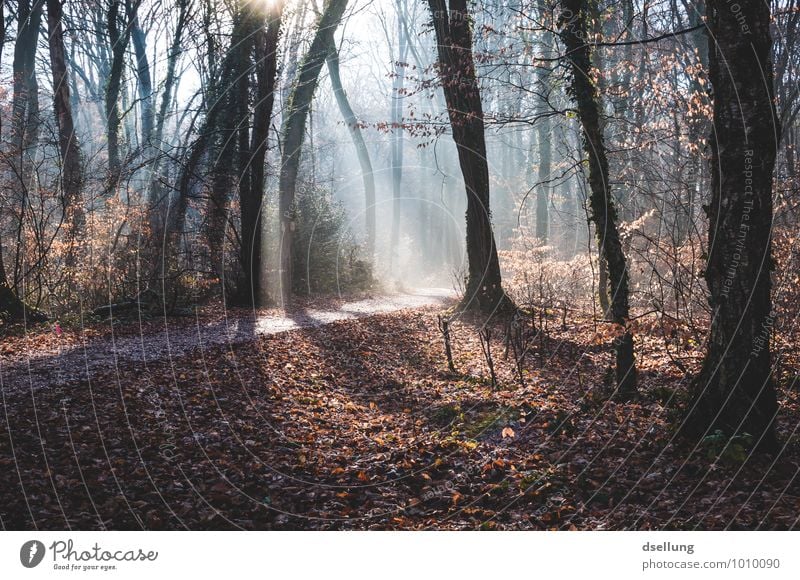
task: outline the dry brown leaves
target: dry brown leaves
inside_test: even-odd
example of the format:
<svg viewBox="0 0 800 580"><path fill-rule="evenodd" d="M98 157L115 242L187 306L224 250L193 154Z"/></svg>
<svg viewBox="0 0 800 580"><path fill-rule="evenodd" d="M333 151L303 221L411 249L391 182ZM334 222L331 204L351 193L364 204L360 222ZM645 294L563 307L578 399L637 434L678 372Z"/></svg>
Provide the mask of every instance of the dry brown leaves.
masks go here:
<svg viewBox="0 0 800 580"><path fill-rule="evenodd" d="M4 412L0 418L0 521L4 528L301 529L786 529L795 526L800 500L796 476L800 459L796 436L789 436L798 419L797 392L784 389L781 423L787 446L779 459L753 457L743 464L710 460L707 449L691 450L672 438L687 380L674 362L675 352L692 371L698 359L697 349L676 338L668 355L670 335L652 334L637 338L642 397L626 404L608 401L608 345L595 340L603 331L586 321L563 330L554 322L546 338L537 336L525 358L525 385L520 385L511 356L505 359L501 337L493 349L500 388L492 390L474 324L463 321L452 324L452 338L457 375L448 373L434 309L390 314L264 337L231 348L216 347L171 360L106 369L64 387L27 390L4 385Z"/></svg>

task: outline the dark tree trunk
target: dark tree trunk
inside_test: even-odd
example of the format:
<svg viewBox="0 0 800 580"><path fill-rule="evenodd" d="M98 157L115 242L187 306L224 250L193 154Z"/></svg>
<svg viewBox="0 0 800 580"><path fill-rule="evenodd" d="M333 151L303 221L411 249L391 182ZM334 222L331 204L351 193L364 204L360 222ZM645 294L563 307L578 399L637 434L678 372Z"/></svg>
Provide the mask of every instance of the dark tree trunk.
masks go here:
<svg viewBox="0 0 800 580"><path fill-rule="evenodd" d="M26 129L36 135L37 131L28 124L37 122L38 105L32 105L30 100L31 92L38 92L38 85L29 77L35 74L33 67L41 15L41 3L31 12L30 1L22 0L18 6L18 28L14 59L15 84L12 105L12 141L14 149L19 148L19 160L23 160L23 148L30 139L26 137ZM13 322L23 320L27 323L46 321L46 315L26 305L9 283L3 255L3 244L0 236L0 320ZM5 42L5 25L4 2L0 2L0 58ZM18 240L22 230L22 212L17 223ZM24 193L26 185L23 181L22 187ZM35 93L32 99L37 102ZM23 192L23 204L26 197Z"/></svg>
<svg viewBox="0 0 800 580"><path fill-rule="evenodd" d="M38 95L38 84L36 79L35 58L42 12L42 3L36 0L32 6L30 0L20 0L18 8L18 29L14 52L13 71L14 81L12 103L12 145L22 159L26 144L34 140L30 133L37 133L38 119L34 118L38 115ZM22 174L21 165L17 170Z"/></svg>
<svg viewBox="0 0 800 580"><path fill-rule="evenodd" d="M632 88L633 54L634 44L626 44L622 51L622 64L617 63L616 69L619 73L617 77L616 98L612 97L612 104L616 122L627 124L631 121L630 103L635 97ZM620 162L621 166L620 179L621 185L615 193L621 221L628 221L632 219L632 200L633 182L630 174L636 172L639 168L632 169L631 152L623 152ZM625 27L620 37L620 41L631 42L633 37L632 28L635 15L633 0L622 0L622 18ZM617 147L618 141L612 145Z"/></svg>
<svg viewBox="0 0 800 580"><path fill-rule="evenodd" d="M777 446L774 423L778 408L771 370L770 342L773 320L771 313L771 272L772 178L780 129L774 105L769 6L759 0L743 0L738 3L741 12L734 12L726 2L714 0L707 3L710 73L713 90L713 132L710 138L711 154L711 200L706 209L709 219L709 240L708 261L705 273L713 314L710 337L702 370L694 383L694 395L685 426L686 433L698 439L719 429L730 437L748 432L765 451Z"/></svg>
<svg viewBox="0 0 800 580"><path fill-rule="evenodd" d="M576 103L580 122L582 126L585 152L588 158L591 218L595 226L596 235L607 266L610 285L612 319L619 327L619 336L614 340L616 361L616 394L624 398L636 393L636 376L633 337L628 327L629 315L629 283L627 266L617 227L617 214L609 184L609 167L601 122L598 90L594 83L590 48L587 42L591 9L590 0L564 0L559 24L561 37L567 51L570 66L571 80L570 92Z"/></svg>
<svg viewBox="0 0 800 580"><path fill-rule="evenodd" d="M23 304L9 286L3 258L3 252L2 239L0 236L0 317L7 318L13 318L23 311ZM0 1L0 61L5 41L5 16L4 11L5 3ZM2 122L2 118L0 118L0 123ZM0 135L1 133L1 124L0 126Z"/></svg>
<svg viewBox="0 0 800 580"><path fill-rule="evenodd" d="M702 177L703 149L703 136L708 133L708 118L702 112L707 105L707 92L701 83L702 77L695 73L691 76L690 91L690 109L687 115L689 153L690 157L683 210L679 232L679 242L683 243L686 237L691 235L694 226L698 187ZM705 28L700 28L691 35L692 42L697 51L699 64L703 67L703 71L708 71L708 41ZM705 0L700 0L688 6L689 25L693 27L701 25L705 14Z"/></svg>
<svg viewBox="0 0 800 580"><path fill-rule="evenodd" d="M131 24L131 39L134 50L136 62L136 72L138 84L140 115L140 147L147 148L153 135L155 111L154 112L151 70L147 54L146 39L145 34L140 25L138 15L138 10L141 0L127 0L127 7L128 19Z"/></svg>
<svg viewBox="0 0 800 580"><path fill-rule="evenodd" d="M49 46L54 92L54 109L59 133L58 137L62 171L61 183L63 191L63 204L67 228L68 242L70 246L68 263L72 261L73 253L71 246L83 225L83 210L81 196L82 176L80 147L74 127L70 89L67 75L62 22L62 0L47 0Z"/></svg>
<svg viewBox="0 0 800 580"><path fill-rule="evenodd" d="M212 172L212 185L207 206L205 232L211 265L218 278L222 281L224 266L224 240L228 209L236 173L241 176L246 172L249 148L250 113L248 100L255 26L253 15L249 7L242 7L234 23L230 45L226 58L226 67L232 70L231 80L220 87L221 94L220 98L225 104L217 131L220 141ZM249 199L249 182L245 179L239 184L244 190L243 197Z"/></svg>
<svg viewBox="0 0 800 580"><path fill-rule="evenodd" d="M20 212L15 216L14 229L16 249L11 287L16 292L22 275L24 251L24 231L25 216L28 206L28 190L32 185L33 161L39 133L39 117L38 82L36 74L35 59L43 6L40 1L21 0L18 4L18 31L14 49L13 72L12 122L11 135L12 152L7 157L19 183L15 196Z"/></svg>
<svg viewBox="0 0 800 580"><path fill-rule="evenodd" d="M267 24L259 28L255 41L256 75L256 100L252 135L250 147L251 155L248 178L250 183L246 192L240 189L241 230L241 263L243 275L241 298L245 303L257 306L263 302L260 280L262 265L262 208L265 186L265 162L270 123L272 116L277 75L278 44L280 35L282 12L282 8L267 15Z"/></svg>
<svg viewBox="0 0 800 580"><path fill-rule="evenodd" d="M193 186L198 180L201 163L206 155L210 156L215 152L213 176L211 198L209 202L213 208L214 200L228 191L230 179L230 168L235 152L236 139L232 132L236 122L236 100L233 96L237 72L241 71L242 63L236 59L243 53L237 39L243 39L241 18L237 16L231 41L220 67L220 78L214 78L208 89L205 100L206 114L198 135L189 148L188 157L181 170L177 180L175 205L165 218L166 241L169 254L183 232ZM227 156L228 171L224 170L226 164L220 160L220 156ZM229 151L223 151L226 143L230 145ZM206 230L207 234L213 226L207 224Z"/></svg>
<svg viewBox="0 0 800 580"><path fill-rule="evenodd" d="M120 32L120 8L121 0L111 0L107 14L106 24L112 57L110 70L105 89L105 106L107 122L108 183L106 192L110 193L116 186L119 179L121 167L121 160L119 136L121 121L119 102L124 61L131 26L126 26L123 32Z"/></svg>
<svg viewBox="0 0 800 580"><path fill-rule="evenodd" d="M406 67L404 61L407 57L408 47L408 40L405 22L406 4L405 0L396 0L398 47L397 59L394 64L394 75L391 100L390 116L391 130L391 151L392 203L392 219L390 243L390 269L393 267L400 243L400 231L404 204L402 197L403 156L404 150L403 107L404 100Z"/></svg>
<svg viewBox="0 0 800 580"><path fill-rule="evenodd" d="M611 307L610 296L609 275L607 262L602 247L598 248L598 300L603 317L607 320L613 320L613 315Z"/></svg>
<svg viewBox="0 0 800 580"><path fill-rule="evenodd" d="M5 320L13 320L21 317L24 311L24 304L8 285L7 275L5 269L2 253L2 239L0 239L0 319Z"/></svg>
<svg viewBox="0 0 800 580"><path fill-rule="evenodd" d="M438 66L446 101L453 138L456 144L467 196L466 235L468 270L465 295L462 302L463 307L490 313L499 308L508 309L511 305L502 288L498 255L491 223L489 174L486 149L482 103L473 60L471 23L466 0L451 0L448 7L445 0L428 0L435 30L439 60Z"/></svg>
<svg viewBox="0 0 800 580"><path fill-rule="evenodd" d="M362 174L365 198L365 211L367 242L367 254L369 263L373 261L375 249L376 226L375 183L372 165L368 149L363 137L359 123L346 95L341 82L339 67L339 55L335 45L330 47L330 52L327 58L327 64L334 93L338 107L352 139L356 151Z"/></svg>
<svg viewBox="0 0 800 580"><path fill-rule="evenodd" d="M539 118L537 127L539 154L538 183L536 201L536 237L546 246L549 241L549 207L551 186L550 185L552 165L551 130L551 121L549 117Z"/></svg>
<svg viewBox="0 0 800 580"><path fill-rule="evenodd" d="M550 83L551 71L549 62L546 60L539 64L536 74L536 89L540 94L537 106L537 141L539 150L538 185L536 200L536 236L545 246L549 243L549 209L551 186L550 186L552 163L552 122L550 116ZM540 52L543 59L549 59L553 57L551 33L543 30L542 35ZM539 2L538 7L540 22L546 22L548 9L544 2Z"/></svg>
<svg viewBox="0 0 800 580"><path fill-rule="evenodd" d="M318 83L319 74L329 53L329 48L333 42L333 35L340 22L347 4L347 0L330 0L323 13L310 47L300 67L298 77L289 95L287 115L282 133L282 160L279 184L280 244L280 293L284 306L289 301L292 285L292 240L296 222L295 194L306 124L314 92Z"/></svg>

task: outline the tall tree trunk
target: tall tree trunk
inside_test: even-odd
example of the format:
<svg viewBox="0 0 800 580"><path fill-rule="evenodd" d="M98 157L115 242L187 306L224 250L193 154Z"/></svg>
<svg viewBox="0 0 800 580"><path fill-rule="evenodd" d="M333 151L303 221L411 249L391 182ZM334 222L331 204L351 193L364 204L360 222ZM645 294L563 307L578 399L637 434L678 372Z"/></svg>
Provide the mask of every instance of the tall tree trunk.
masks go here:
<svg viewBox="0 0 800 580"><path fill-rule="evenodd" d="M140 145L145 151L149 147L153 132L155 115L153 101L153 94L151 68L148 59L145 34L139 23L138 9L142 0L127 0L127 12L131 30L131 39L134 50L136 62L136 72L138 84L140 115Z"/></svg>
<svg viewBox="0 0 800 580"><path fill-rule="evenodd" d="M462 302L463 307L490 313L499 308L507 309L512 305L502 289L500 269L490 212L490 186L481 98L473 59L470 17L466 0L451 0L448 7L445 0L428 0L436 35L439 73L444 91L453 138L456 145L467 196L466 235L468 262L468 276L466 282L466 293Z"/></svg>
<svg viewBox="0 0 800 580"><path fill-rule="evenodd" d="M330 52L327 58L327 64L334 93L338 107L352 139L360 166L364 188L365 200L365 211L367 242L367 255L370 263L374 260L376 229L375 184L374 175L369 153L356 116L349 102L341 82L339 66L339 54L335 45L330 47Z"/></svg>
<svg viewBox="0 0 800 580"><path fill-rule="evenodd" d="M121 159L119 139L121 121L119 102L125 55L131 26L126 26L120 33L120 10L121 0L111 0L106 16L106 24L112 57L110 69L105 89L105 106L107 121L107 145L108 163L107 194L111 192L118 184L121 168Z"/></svg>
<svg viewBox="0 0 800 580"><path fill-rule="evenodd" d="M5 318L13 318L23 311L23 304L9 286L3 257L2 232L0 228L0 317ZM5 42L5 16L4 11L5 3L0 1L0 62ZM1 127L2 119L0 116L0 134L2 134Z"/></svg>
<svg viewBox="0 0 800 580"><path fill-rule="evenodd" d="M224 266L224 240L228 209L234 182L234 174L242 175L246 170L249 147L250 114L248 101L250 74L252 67L252 50L256 26L250 6L242 6L234 21L230 47L226 56L226 67L232 70L231 80L220 87L225 104L217 131L219 142L218 152L212 169L212 184L207 206L205 232L211 265L218 278L222 281ZM244 198L249 198L249 182L243 179L239 186L244 188Z"/></svg>
<svg viewBox="0 0 800 580"><path fill-rule="evenodd" d="M552 168L551 119L545 116L538 119L537 124L539 155L538 182L536 201L536 236L546 246L549 241L549 208L551 187L549 182L552 178L551 174Z"/></svg>
<svg viewBox="0 0 800 580"><path fill-rule="evenodd" d="M284 48L282 62L283 76L281 100L284 104L288 102L297 77L297 73L300 63L300 49L303 42L303 36L306 18L311 0L299 0L294 11L294 16L287 29L291 34L287 35L286 44ZM288 113L287 107L282 107L282 125L286 121Z"/></svg>
<svg viewBox="0 0 800 580"><path fill-rule="evenodd" d="M609 179L609 167L601 122L598 90L593 80L595 76L592 67L590 47L587 43L592 0L563 0L563 8L559 24L561 37L567 51L570 66L571 80L570 92L576 103L583 132L584 147L589 163L590 209L599 245L602 249L608 269L611 292L611 308L613 321L619 326L619 336L614 340L616 361L616 394L622 397L630 396L636 392L636 378L633 337L628 325L629 317L629 283L627 266L617 227L617 215Z"/></svg>
<svg viewBox="0 0 800 580"><path fill-rule="evenodd" d="M29 0L21 0L18 6L18 25L14 59L14 91L12 103L12 140L13 154L9 158L15 157L19 148L19 161L23 160L23 148L26 141L24 134L28 123L37 121L28 117L31 112L28 97L31 90L38 90L35 81L31 83L28 75L36 74L33 68L38 31L41 15L41 7L32 14ZM41 313L27 306L9 282L3 254L2 228L0 226L0 319L7 321L25 320L27 322L43 321L47 318ZM5 43L5 3L0 1L0 59ZM22 212L24 209L26 184L22 182ZM20 213L16 229L21 233L23 213Z"/></svg>
<svg viewBox="0 0 800 580"><path fill-rule="evenodd" d="M703 137L708 131L707 117L703 114L703 110L707 103L707 92L701 83L702 77L696 73L691 75L690 90L690 108L687 115L689 156L688 172L685 197L678 242L682 244L691 233L695 222L695 211L697 193L701 178L703 157ZM708 70L708 42L705 28L701 28L691 34L692 43L696 49L699 58L697 64L702 66L704 75ZM705 14L705 0L701 0L690 4L684 3L689 17L689 25L693 27L701 25Z"/></svg>
<svg viewBox="0 0 800 580"><path fill-rule="evenodd" d="M552 123L549 113L550 105L549 101L551 93L550 82L551 72L550 68L551 64L547 59L552 58L552 33L546 30L541 33L541 45L540 52L543 59L536 71L536 89L540 94L537 105L537 139L539 151L538 188L536 199L536 236L545 246L549 243L549 207L551 186L550 186L552 163ZM538 2L539 20L545 23L547 16L547 5L543 2Z"/></svg>
<svg viewBox="0 0 800 580"><path fill-rule="evenodd" d="M634 97L631 93L632 86L633 56L634 44L625 44L622 53L622 63L618 62L616 67L619 72L617 83L617 97L611 99L616 122L627 124L631 121L630 104ZM615 193L615 198L619 205L619 212L621 221L630 221L633 215L631 204L633 185L630 174L636 172L639 168L632 168L631 152L626 151L622 153L621 186ZM622 14L624 29L619 38L625 42L631 42L633 21L635 16L633 0L622 0ZM618 144L624 149L624 140ZM617 146L617 141L611 146Z"/></svg>
<svg viewBox="0 0 800 580"><path fill-rule="evenodd" d="M612 309L612 289L609 283L609 271L608 264L602 244L598 243L597 251L598 255L598 300L604 320L614 320ZM603 21L599 11L598 0L589 0L587 4L587 15L590 34L597 35L598 39L603 36ZM597 99L597 104L599 111L599 133L605 137L606 125L606 120L603 114L603 95L607 94L606 81L604 74L598 74L596 83ZM605 71L602 55L598 50L590 54L594 71ZM615 208L618 208L622 201L619 191L611 192Z"/></svg>
<svg viewBox="0 0 800 580"><path fill-rule="evenodd" d="M613 315L611 305L608 265L602 246L598 247L598 300L603 317L607 320L613 320Z"/></svg>
<svg viewBox="0 0 800 580"><path fill-rule="evenodd" d="M69 246L67 262L71 267L74 256L72 245L83 224L83 211L81 193L83 179L81 165L81 152L74 126L69 82L66 67L62 18L62 0L47 0L49 47L54 93L53 103L59 134L59 149L62 170L61 177L61 184L63 192L63 205Z"/></svg>
<svg viewBox="0 0 800 580"><path fill-rule="evenodd" d="M19 182L18 196L19 212L15 223L16 249L12 284L12 289L16 291L22 275L22 265L24 250L24 220L28 205L28 191L32 185L33 161L39 134L39 117L38 84L35 65L36 51L42 14L42 3L38 0L31 5L30 0L21 0L18 4L18 29L14 53L13 70L12 125L11 132L12 154L8 157Z"/></svg>
<svg viewBox="0 0 800 580"><path fill-rule="evenodd" d="M703 367L694 384L694 395L684 431L699 438L718 429L731 437L748 432L763 449L775 449L777 445L774 424L778 407L771 369L770 343L773 321L771 310L771 272L772 181L780 129L774 105L769 6L759 0L740 0L738 13L721 0L709 0L707 7L709 42L710 79L713 89L713 133L711 137L711 200L706 209L709 219L708 263L705 272L713 314L709 341Z"/></svg>
<svg viewBox="0 0 800 580"><path fill-rule="evenodd" d="M400 242L400 232L403 206L402 183L404 143L404 130L402 125L405 84L405 61L408 50L408 38L405 24L406 8L406 0L396 0L398 47L397 59L394 64L394 75L392 91L390 112L391 134L391 146L392 208L392 221L389 253L390 261L390 268L394 267Z"/></svg>
<svg viewBox="0 0 800 580"><path fill-rule="evenodd" d="M282 132L282 160L279 185L280 245L280 293L284 306L289 301L292 285L292 241L296 218L295 197L302 148L308 115L320 72L329 53L329 48L333 42L333 36L343 16L348 0L330 0L321 16L316 33L300 67L298 77L291 91L288 101L287 117Z"/></svg>
<svg viewBox="0 0 800 580"><path fill-rule="evenodd" d="M12 104L12 143L17 153L22 157L26 144L32 140L30 135L37 132L38 121L34 116L39 111L34 106L33 99L38 100L38 84L36 79L35 58L42 13L42 3L38 0L32 5L30 0L20 0L18 7L18 29L14 52L13 73L14 78ZM17 170L22 173L21 166Z"/></svg>
<svg viewBox="0 0 800 580"><path fill-rule="evenodd" d="M243 274L242 293L242 301L255 306L262 304L265 298L262 294L260 279L262 267L262 209L265 186L265 162L270 123L273 111L277 73L278 47L283 9L281 4L275 11L271 11L267 16L267 24L259 28L255 41L256 75L256 103L254 109L254 119L250 150L252 156L249 169L249 188L245 194L240 188L241 230L241 262Z"/></svg>
<svg viewBox="0 0 800 580"><path fill-rule="evenodd" d="M231 110L231 103L235 107L235 99L231 98L237 72L241 70L241 63L236 61L241 52L236 41L233 37L220 66L219 78L211 77L212 81L208 87L204 101L206 113L197 137L189 147L188 157L181 169L177 179L175 203L165 218L165 235L168 255L177 243L183 231L193 187L199 179L198 171L205 156L216 150L216 155L221 155L224 144L229 141L235 142L231 133L231 123L236 124L228 118L236 112ZM243 38L241 31L241 21L238 16L233 35L237 38ZM217 172L220 182L212 185L212 189L217 188L221 190L224 174ZM214 163L216 167L223 168L224 164L217 158ZM222 134L227 126L229 132L226 136ZM216 64L216 56L212 61Z"/></svg>

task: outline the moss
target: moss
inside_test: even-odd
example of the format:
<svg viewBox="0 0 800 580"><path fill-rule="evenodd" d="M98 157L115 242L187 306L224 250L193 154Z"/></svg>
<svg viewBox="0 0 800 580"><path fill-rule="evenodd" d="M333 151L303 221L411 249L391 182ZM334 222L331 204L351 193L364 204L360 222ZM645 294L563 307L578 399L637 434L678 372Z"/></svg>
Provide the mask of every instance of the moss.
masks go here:
<svg viewBox="0 0 800 580"><path fill-rule="evenodd" d="M474 439L479 437L488 435L493 428L499 428L511 418L513 414L513 410L505 407L494 407L480 411L474 416L465 421L462 428L463 433L468 437Z"/></svg>
<svg viewBox="0 0 800 580"><path fill-rule="evenodd" d="M462 413L460 404L456 403L450 403L434 408L430 414L430 418L436 425L447 426L454 422Z"/></svg>

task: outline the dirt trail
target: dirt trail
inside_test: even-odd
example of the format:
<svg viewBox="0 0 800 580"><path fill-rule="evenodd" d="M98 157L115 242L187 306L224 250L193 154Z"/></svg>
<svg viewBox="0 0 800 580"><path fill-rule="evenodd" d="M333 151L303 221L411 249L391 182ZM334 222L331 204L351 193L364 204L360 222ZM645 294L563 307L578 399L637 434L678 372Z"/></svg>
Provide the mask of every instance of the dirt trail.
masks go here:
<svg viewBox="0 0 800 580"><path fill-rule="evenodd" d="M221 321L205 322L199 319L195 325L167 323L160 331L118 337L110 336L85 341L82 345L55 352L46 349L0 358L0 385L5 396L15 391L53 387L87 379L97 369L132 363L146 363L162 359L182 356L199 347L206 348L224 344L236 344L250 341L261 335L269 335L293 330L320 326L343 320L354 319L401 310L443 305L454 297L453 291L441 288L423 288L403 293L347 302L334 309L327 310L311 308L281 316L271 315L256 316L254 312L230 311Z"/></svg>

